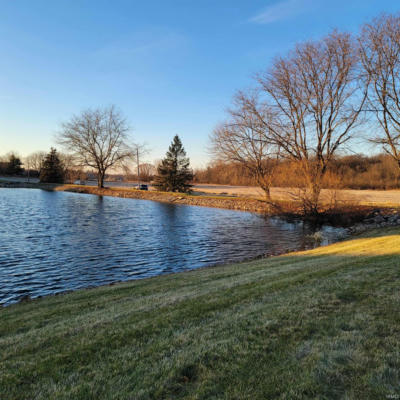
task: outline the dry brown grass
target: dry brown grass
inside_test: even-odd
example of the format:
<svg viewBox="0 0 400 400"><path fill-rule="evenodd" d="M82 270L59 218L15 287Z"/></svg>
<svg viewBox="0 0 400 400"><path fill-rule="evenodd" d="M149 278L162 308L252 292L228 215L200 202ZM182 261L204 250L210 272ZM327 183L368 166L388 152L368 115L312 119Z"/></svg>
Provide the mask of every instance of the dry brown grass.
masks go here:
<svg viewBox="0 0 400 400"><path fill-rule="evenodd" d="M400 206L400 190L355 190L345 189L341 190L323 189L321 195L322 203L329 203L332 199L332 197L336 197L336 201L342 203L351 205L353 204L369 206L392 207ZM194 191L217 195L225 194L228 196L259 198L263 198L263 192L259 187L243 186L211 185L202 184L194 186ZM299 189L295 188L272 188L271 193L273 200L280 201L293 201L299 193Z"/></svg>

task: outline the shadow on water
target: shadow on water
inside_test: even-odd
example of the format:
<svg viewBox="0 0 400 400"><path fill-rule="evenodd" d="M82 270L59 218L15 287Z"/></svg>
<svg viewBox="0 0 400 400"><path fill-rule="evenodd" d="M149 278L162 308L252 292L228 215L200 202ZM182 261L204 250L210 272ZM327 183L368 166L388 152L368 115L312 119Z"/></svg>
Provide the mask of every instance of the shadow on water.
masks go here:
<svg viewBox="0 0 400 400"><path fill-rule="evenodd" d="M181 271L201 267L284 253L290 251L314 247L317 242L309 237L313 234L313 228L300 222L288 222L278 218L266 219L259 215L228 210L170 204L141 200L94 196L82 194L25 189L0 189L0 303L12 303L24 296L34 297L87 287ZM320 244L335 242L344 230L328 227L320 227L322 234Z"/></svg>

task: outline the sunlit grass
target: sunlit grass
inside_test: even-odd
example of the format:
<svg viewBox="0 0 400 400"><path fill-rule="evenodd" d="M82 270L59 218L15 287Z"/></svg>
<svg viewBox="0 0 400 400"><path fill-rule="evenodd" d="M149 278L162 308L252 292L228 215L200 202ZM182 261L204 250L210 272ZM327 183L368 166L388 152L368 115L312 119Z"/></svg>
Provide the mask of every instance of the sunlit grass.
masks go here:
<svg viewBox="0 0 400 400"><path fill-rule="evenodd" d="M67 294L7 307L0 311L0 399L288 399L383 399L400 393L400 228L372 232L362 237L309 251L279 257L164 276Z"/></svg>
<svg viewBox="0 0 400 400"><path fill-rule="evenodd" d="M297 257L303 255L323 255L358 256L362 255L366 256L387 255L400 255L400 233L399 228L388 228L384 230L377 230L373 232L373 237L369 237L370 233L366 233L363 237L337 243L335 245L317 248L310 251L293 253L290 256Z"/></svg>

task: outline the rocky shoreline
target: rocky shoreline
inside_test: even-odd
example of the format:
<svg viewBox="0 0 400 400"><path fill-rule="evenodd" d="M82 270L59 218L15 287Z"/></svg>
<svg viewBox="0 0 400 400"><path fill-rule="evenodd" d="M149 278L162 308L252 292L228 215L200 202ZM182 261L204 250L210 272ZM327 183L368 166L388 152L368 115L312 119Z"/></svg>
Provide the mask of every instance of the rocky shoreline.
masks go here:
<svg viewBox="0 0 400 400"><path fill-rule="evenodd" d="M347 228L349 234L354 235L358 234L374 229L399 226L400 224L400 209L389 208L391 209L376 209L366 216L362 221L355 224Z"/></svg>

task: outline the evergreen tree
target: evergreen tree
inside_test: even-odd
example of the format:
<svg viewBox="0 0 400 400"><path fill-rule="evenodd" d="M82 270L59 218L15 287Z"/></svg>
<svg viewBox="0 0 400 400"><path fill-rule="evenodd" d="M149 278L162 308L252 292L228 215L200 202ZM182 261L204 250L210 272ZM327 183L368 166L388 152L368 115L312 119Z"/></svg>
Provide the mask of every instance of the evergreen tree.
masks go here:
<svg viewBox="0 0 400 400"><path fill-rule="evenodd" d="M160 191L183 192L183 193L190 192L192 185L189 183L193 180L193 175L192 171L189 167L190 162L182 145L180 138L176 135L173 140L165 157L161 162L157 170L157 174L155 178L154 186Z"/></svg>
<svg viewBox="0 0 400 400"><path fill-rule="evenodd" d="M52 148L51 147L51 151L46 156L43 162L42 168L40 172L40 182L47 183L64 183L64 170L63 165L57 153L56 149Z"/></svg>
<svg viewBox="0 0 400 400"><path fill-rule="evenodd" d="M9 175L21 175L23 171L22 167L22 163L19 157L17 157L13 154L11 154L8 163L7 162L6 173Z"/></svg>

